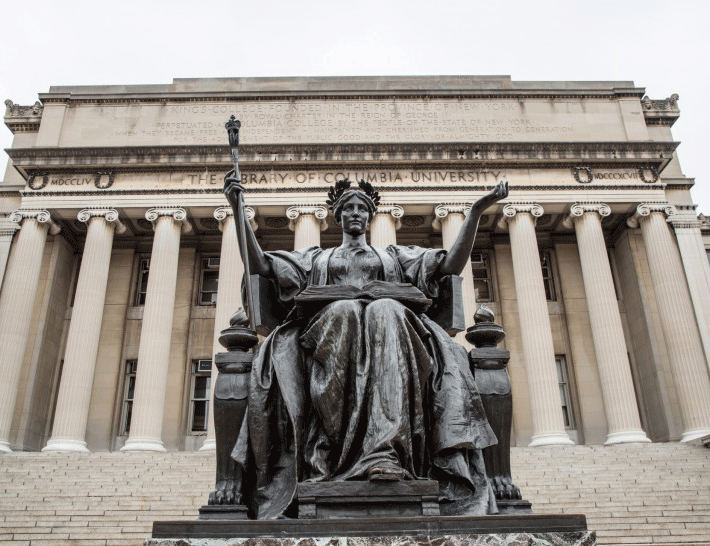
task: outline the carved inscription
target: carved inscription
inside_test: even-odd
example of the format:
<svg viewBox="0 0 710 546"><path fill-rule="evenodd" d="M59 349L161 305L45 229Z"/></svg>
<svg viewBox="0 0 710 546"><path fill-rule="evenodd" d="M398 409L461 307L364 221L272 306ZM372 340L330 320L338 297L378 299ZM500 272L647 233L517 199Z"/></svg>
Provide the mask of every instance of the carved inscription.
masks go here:
<svg viewBox="0 0 710 546"><path fill-rule="evenodd" d="M381 186L392 184L480 184L495 184L507 178L504 170L459 170L395 171L344 171L336 171L250 172L242 172L242 184L249 186L281 185L285 186L333 184L339 180L347 178L351 180L363 180ZM188 186L217 185L222 183L224 173L203 172L192 174L184 174L183 185Z"/></svg>
<svg viewBox="0 0 710 546"><path fill-rule="evenodd" d="M597 102L581 108L578 104L547 100L419 99L334 99L284 100L226 103L148 104L103 106L100 113L91 107L80 107L65 123L77 125L77 131L66 130L76 141L72 145L91 138L92 145L114 145L122 142L131 145L165 145L196 144L221 145L226 142L224 122L233 113L242 123L242 140L243 144L429 142L513 141L548 141L552 140L593 141L602 133L608 139L625 140L623 124L614 103ZM593 119L584 112L595 112Z"/></svg>

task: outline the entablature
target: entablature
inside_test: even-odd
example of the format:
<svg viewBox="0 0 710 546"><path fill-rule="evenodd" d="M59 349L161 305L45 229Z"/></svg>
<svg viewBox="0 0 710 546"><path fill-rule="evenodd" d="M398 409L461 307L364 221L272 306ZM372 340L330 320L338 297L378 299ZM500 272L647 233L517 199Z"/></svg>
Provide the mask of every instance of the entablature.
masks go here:
<svg viewBox="0 0 710 546"><path fill-rule="evenodd" d="M242 169L263 169L265 164L274 169L313 168L337 165L357 167L407 164L436 165L459 168L470 166L501 167L541 167L618 166L649 166L661 172L670 161L679 142L644 141L640 142L541 142L384 144L323 144L245 145L240 147L240 165ZM101 169L173 169L198 165L231 168L231 154L228 146L141 146L137 147L80 147L15 148L7 150L15 168L25 177L48 170L67 171L90 167Z"/></svg>

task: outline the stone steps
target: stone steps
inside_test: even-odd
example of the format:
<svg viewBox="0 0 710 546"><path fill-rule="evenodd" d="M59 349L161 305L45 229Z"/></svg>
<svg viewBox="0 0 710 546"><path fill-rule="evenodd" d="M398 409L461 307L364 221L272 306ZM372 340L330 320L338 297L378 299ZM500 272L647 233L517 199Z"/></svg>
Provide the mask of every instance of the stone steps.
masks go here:
<svg viewBox="0 0 710 546"><path fill-rule="evenodd" d="M214 454L174 452L170 453L104 453L80 454L15 453L0 456L0 545L103 545L141 545L150 534L153 520L196 519L198 507L204 504L214 479ZM511 455L515 481L536 513L586 513L589 528L597 532L599 544L710 544L710 450L697 446L669 443L604 447L588 446L545 448L514 448Z"/></svg>

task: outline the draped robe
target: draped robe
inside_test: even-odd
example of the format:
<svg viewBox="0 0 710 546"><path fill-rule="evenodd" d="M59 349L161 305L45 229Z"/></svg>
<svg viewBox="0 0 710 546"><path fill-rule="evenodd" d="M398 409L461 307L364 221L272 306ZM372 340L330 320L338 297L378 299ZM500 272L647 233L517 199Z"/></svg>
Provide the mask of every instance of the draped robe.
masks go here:
<svg viewBox="0 0 710 546"><path fill-rule="evenodd" d="M497 442L488 424L464 348L453 341L444 330L425 315L418 315L395 300L344 300L330 303L312 316L299 318L293 310L282 324L271 332L255 353L250 381L248 416L232 455L253 479L251 497L258 519L282 518L293 501L298 481L366 479L369 468L382 463L400 466L406 479L430 478L440 481L440 508L443 515L477 515L496 512L494 496L486 478L481 450ZM266 252L281 303L293 309L294 297L309 285L338 284L339 278L333 267L333 249L310 248L293 252ZM432 300L438 297L437 271L446 251L392 245L385 250L374 249L376 266L362 275L392 282L410 282ZM360 267L357 259L348 267Z"/></svg>

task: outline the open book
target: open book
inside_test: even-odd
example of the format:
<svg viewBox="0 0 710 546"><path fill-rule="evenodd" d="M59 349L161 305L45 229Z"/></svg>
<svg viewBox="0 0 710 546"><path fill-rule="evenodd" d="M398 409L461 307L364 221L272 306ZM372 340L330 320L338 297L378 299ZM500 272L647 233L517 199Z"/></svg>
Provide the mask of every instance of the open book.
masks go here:
<svg viewBox="0 0 710 546"><path fill-rule="evenodd" d="M300 316L310 316L332 301L360 299L373 300L388 298L398 301L417 314L423 313L432 305L432 300L426 297L420 290L409 283L398 283L376 280L368 283L362 289L349 285L326 285L322 286L310 285L298 295L294 299Z"/></svg>

